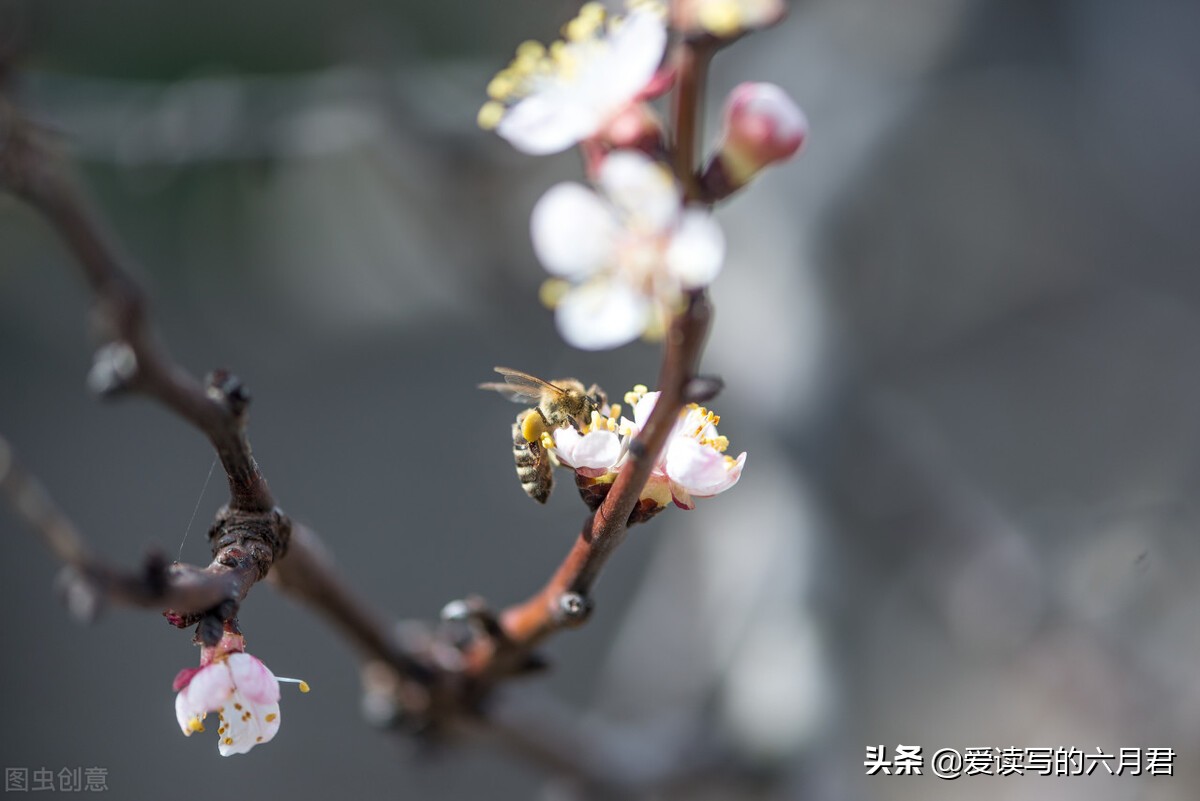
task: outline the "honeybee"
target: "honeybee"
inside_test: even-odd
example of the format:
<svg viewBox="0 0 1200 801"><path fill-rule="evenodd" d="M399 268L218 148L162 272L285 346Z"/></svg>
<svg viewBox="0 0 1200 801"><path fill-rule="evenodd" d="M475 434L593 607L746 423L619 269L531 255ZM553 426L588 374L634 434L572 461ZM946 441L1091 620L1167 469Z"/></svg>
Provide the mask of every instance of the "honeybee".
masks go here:
<svg viewBox="0 0 1200 801"><path fill-rule="evenodd" d="M481 383L479 388L498 392L513 402L526 403L531 401L536 405L519 413L512 427L513 456L517 474L523 490L535 501L545 504L553 487L554 458L542 444L542 435L556 429L570 427L580 430L590 419L593 411L597 411L607 402L603 391L595 385L587 389L575 378L559 379L549 382L510 368L496 367L495 371L503 376L505 383Z"/></svg>

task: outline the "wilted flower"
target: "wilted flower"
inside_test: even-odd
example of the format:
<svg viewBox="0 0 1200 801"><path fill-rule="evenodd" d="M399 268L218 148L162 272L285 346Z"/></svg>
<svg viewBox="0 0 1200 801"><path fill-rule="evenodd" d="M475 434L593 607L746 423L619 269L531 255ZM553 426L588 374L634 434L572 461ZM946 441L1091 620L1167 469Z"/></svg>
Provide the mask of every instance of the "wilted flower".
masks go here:
<svg viewBox="0 0 1200 801"><path fill-rule="evenodd" d="M589 2L583 6L578 16L564 27L565 40L552 43L548 48L533 40L519 45L515 59L488 84L489 101L480 109L478 120L482 128L493 129L520 151L536 155L555 153L594 136L631 104L639 101L650 86L661 63L667 39L663 7L658 3L638 2L628 15L607 20L603 3Z"/></svg>
<svg viewBox="0 0 1200 801"><path fill-rule="evenodd" d="M721 38L731 38L751 30L770 26L781 20L787 10L783 0L678 0L673 7L673 24L681 30L691 34L706 33Z"/></svg>
<svg viewBox="0 0 1200 801"><path fill-rule="evenodd" d="M533 209L531 228L534 250L549 273L574 284L552 297L559 331L568 342L580 348L597 350L621 345L658 326L680 305L683 290L704 287L718 275L724 256L724 234L706 211L683 208L678 188L666 167L635 151L617 151L604 158L596 180L604 196L576 183L561 183L548 190Z"/></svg>
<svg viewBox="0 0 1200 801"><path fill-rule="evenodd" d="M308 692L308 684L294 679L279 679L258 659L244 652L240 636L227 634L221 645L205 651L204 662L201 667L182 670L176 678L173 687L177 691L176 706L177 721L185 735L205 731L203 721L209 712L217 712L220 719L218 749L222 756L245 753L258 744L271 741L280 727L279 690L278 681L297 682L302 692Z"/></svg>

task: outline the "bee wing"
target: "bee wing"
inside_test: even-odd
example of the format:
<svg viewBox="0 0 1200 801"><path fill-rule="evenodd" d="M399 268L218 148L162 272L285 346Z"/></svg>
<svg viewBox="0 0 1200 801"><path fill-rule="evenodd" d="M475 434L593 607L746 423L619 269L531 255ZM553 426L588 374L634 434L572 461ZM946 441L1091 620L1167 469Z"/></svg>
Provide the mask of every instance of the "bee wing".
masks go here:
<svg viewBox="0 0 1200 801"><path fill-rule="evenodd" d="M537 403L540 398L540 393L531 393L517 389L506 384L498 383L481 383L477 385L479 389L488 390L497 392L507 400L518 403Z"/></svg>
<svg viewBox="0 0 1200 801"><path fill-rule="evenodd" d="M509 400L516 402L540 401L545 393L549 392L561 395L565 392L562 388L526 373L508 368L496 367L495 371L504 377L505 383L481 383L479 388L498 392Z"/></svg>

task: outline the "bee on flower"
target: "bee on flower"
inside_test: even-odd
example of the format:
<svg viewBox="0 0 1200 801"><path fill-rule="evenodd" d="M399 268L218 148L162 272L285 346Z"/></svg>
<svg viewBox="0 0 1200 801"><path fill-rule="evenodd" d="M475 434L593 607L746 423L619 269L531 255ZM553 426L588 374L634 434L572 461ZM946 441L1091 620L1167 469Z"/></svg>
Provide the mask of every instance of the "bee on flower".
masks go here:
<svg viewBox="0 0 1200 801"><path fill-rule="evenodd" d="M706 210L683 207L678 186L665 166L636 151L615 151L603 159L596 180L600 193L576 183L564 182L549 189L533 208L530 231L536 256L557 281L548 282L542 299L555 307L557 327L567 342L582 349L597 350L620 346L642 335L661 332L665 322L683 303L684 291L705 287L719 274L726 248L722 231Z"/></svg>
<svg viewBox="0 0 1200 801"><path fill-rule="evenodd" d="M684 509L694 509L696 498L712 497L734 486L740 478L746 459L745 451L735 458L727 455L728 439L718 433L719 416L698 404L690 404L681 411L640 499L652 502L655 512L670 503ZM553 452L559 463L576 471L578 485L586 500L598 501L629 457L629 445L645 426L660 396L660 392L651 392L643 385L638 385L623 398L633 414L632 420L621 415L624 407L617 403L593 413L589 422L578 430L571 428L559 429L547 435L546 447Z"/></svg>
<svg viewBox="0 0 1200 801"><path fill-rule="evenodd" d="M177 720L184 735L206 731L204 721L209 713L216 712L220 721L217 729L219 753L223 756L246 753L256 745L270 741L280 728L279 682L297 683L301 692L309 692L307 683L296 679L278 678L258 659L246 653L242 636L227 631L218 646L203 649L201 667L181 670L174 682Z"/></svg>
<svg viewBox="0 0 1200 801"><path fill-rule="evenodd" d="M666 10L660 2L631 2L628 15L608 17L602 2L586 2L577 17L564 26L564 38L547 47L533 40L521 43L512 62L490 81L487 90L490 99L481 107L477 121L482 128L495 131L520 151L535 155L556 153L596 136L634 104L662 89L655 80L667 45Z"/></svg>

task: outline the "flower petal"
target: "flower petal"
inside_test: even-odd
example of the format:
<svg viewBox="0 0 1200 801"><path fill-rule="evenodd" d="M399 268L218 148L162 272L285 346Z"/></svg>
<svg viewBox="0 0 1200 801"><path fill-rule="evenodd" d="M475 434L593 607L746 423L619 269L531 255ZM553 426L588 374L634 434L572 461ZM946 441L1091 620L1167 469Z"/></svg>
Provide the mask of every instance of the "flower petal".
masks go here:
<svg viewBox="0 0 1200 801"><path fill-rule="evenodd" d="M604 95L601 101L610 113L636 98L655 76L662 61L667 39L667 31L664 21L658 14L648 10L637 10L630 13L619 27L610 34L609 42L611 49L607 58L597 65L604 67L603 81L598 83Z"/></svg>
<svg viewBox="0 0 1200 801"><path fill-rule="evenodd" d="M639 399L633 409L635 426L640 430L645 427L661 393L658 390L653 392L648 392Z"/></svg>
<svg viewBox="0 0 1200 801"><path fill-rule="evenodd" d="M653 233L664 231L672 225L679 214L681 202L678 188L666 167L638 151L618 150L608 155L602 163L597 178L599 186L622 215L629 226Z"/></svg>
<svg viewBox="0 0 1200 801"><path fill-rule="evenodd" d="M564 90L554 89L529 95L511 107L497 126L495 131L519 150L530 155L545 155L563 151L595 132L603 120L598 110L572 100Z"/></svg>
<svg viewBox="0 0 1200 801"><path fill-rule="evenodd" d="M594 192L576 183L560 183L547 191L536 204L531 215L531 234L535 253L547 271L556 276L577 280L590 276L607 265L612 259L617 227L610 208Z"/></svg>
<svg viewBox="0 0 1200 801"><path fill-rule="evenodd" d="M260 704L277 702L280 697L280 689L275 676L260 660L246 653L236 653L228 656L227 663L237 692L254 702Z"/></svg>
<svg viewBox="0 0 1200 801"><path fill-rule="evenodd" d="M256 703L238 689L221 711L221 725L218 731L218 748L222 756L245 753L258 744L267 742L272 739L279 730L280 722L280 715L278 703Z"/></svg>
<svg viewBox="0 0 1200 801"><path fill-rule="evenodd" d="M193 725L192 721L203 718L207 710L198 710L193 708L190 703L186 692L181 690L177 694L175 704L177 719L182 731L185 736L189 736L196 730Z"/></svg>
<svg viewBox="0 0 1200 801"><path fill-rule="evenodd" d="M679 436L672 439L668 446L665 463L667 476L685 492L700 497L708 497L717 494L734 485L740 477L746 454L741 454L732 464L720 452L689 437Z"/></svg>
<svg viewBox="0 0 1200 801"><path fill-rule="evenodd" d="M725 242L722 230L708 213L690 209L684 214L668 248L666 256L668 270L688 288L706 287L720 273L725 253Z"/></svg>
<svg viewBox="0 0 1200 801"><path fill-rule="evenodd" d="M563 298L556 310L556 320L560 333L569 344L585 350L600 350L616 347L632 341L644 330L649 310L649 303L647 299L624 284L612 281L595 281L572 289Z"/></svg>
<svg viewBox="0 0 1200 801"><path fill-rule="evenodd" d="M554 436L557 451L561 460L569 467L590 471L599 470L601 476L615 466L622 454L622 448L618 435L610 431L592 431L582 436L572 428L556 429Z"/></svg>
<svg viewBox="0 0 1200 801"><path fill-rule="evenodd" d="M214 662L195 673L189 683L179 694L186 695L188 707L193 710L201 712L213 711L225 703L234 690L233 681L225 662Z"/></svg>

